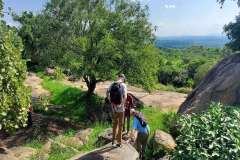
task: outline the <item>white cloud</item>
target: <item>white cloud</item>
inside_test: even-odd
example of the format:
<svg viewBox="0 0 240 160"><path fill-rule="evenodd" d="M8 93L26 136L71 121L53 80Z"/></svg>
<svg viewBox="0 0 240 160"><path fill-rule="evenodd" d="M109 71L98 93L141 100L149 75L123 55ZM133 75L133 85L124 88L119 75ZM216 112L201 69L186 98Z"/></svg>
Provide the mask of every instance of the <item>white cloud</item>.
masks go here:
<svg viewBox="0 0 240 160"><path fill-rule="evenodd" d="M175 9L176 7L176 5L172 4L166 4L163 6L167 9Z"/></svg>

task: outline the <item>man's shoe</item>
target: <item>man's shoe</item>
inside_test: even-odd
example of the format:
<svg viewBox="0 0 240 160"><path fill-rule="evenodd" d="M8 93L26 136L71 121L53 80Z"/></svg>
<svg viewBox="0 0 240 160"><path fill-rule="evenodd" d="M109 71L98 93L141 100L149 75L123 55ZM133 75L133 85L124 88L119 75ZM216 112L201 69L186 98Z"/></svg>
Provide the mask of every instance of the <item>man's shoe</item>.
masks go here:
<svg viewBox="0 0 240 160"><path fill-rule="evenodd" d="M112 146L114 147L118 146L113 142L112 141Z"/></svg>
<svg viewBox="0 0 240 160"><path fill-rule="evenodd" d="M122 144L117 144L117 147L121 148L122 146Z"/></svg>

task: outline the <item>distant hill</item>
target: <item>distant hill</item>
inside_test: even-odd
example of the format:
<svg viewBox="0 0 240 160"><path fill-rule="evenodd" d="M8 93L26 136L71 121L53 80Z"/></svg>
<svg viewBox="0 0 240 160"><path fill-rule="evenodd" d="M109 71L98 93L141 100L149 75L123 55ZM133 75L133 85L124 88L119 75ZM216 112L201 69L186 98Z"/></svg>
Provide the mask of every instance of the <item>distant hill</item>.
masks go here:
<svg viewBox="0 0 240 160"><path fill-rule="evenodd" d="M225 36L182 36L178 37L158 37L155 42L156 46L160 48L187 48L193 46L202 46L210 48L223 48L225 44L229 41L227 37Z"/></svg>

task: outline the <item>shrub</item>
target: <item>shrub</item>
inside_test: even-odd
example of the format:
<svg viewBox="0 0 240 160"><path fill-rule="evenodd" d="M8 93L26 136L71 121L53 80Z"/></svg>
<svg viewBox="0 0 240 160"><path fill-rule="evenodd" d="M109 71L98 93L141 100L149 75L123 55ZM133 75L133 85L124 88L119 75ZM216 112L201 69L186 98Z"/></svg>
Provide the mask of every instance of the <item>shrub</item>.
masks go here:
<svg viewBox="0 0 240 160"><path fill-rule="evenodd" d="M64 79L64 74L61 68L60 67L56 67L54 71L53 79L57 80L61 80Z"/></svg>
<svg viewBox="0 0 240 160"><path fill-rule="evenodd" d="M200 82L207 74L216 62L208 62L202 65L198 68L194 77L194 84L195 86L199 84Z"/></svg>
<svg viewBox="0 0 240 160"><path fill-rule="evenodd" d="M43 111L43 112L48 110L49 101L50 101L48 96L43 95L39 96L39 97L36 101L36 102L32 104L33 106L33 110L36 111L41 111L39 112Z"/></svg>
<svg viewBox="0 0 240 160"><path fill-rule="evenodd" d="M23 46L21 40L17 35L15 31L10 29L2 23L0 21L0 123L0 130L4 130L8 132L26 125L27 118L27 114L30 101L30 90L23 85L26 75L26 63L21 58L21 53Z"/></svg>
<svg viewBox="0 0 240 160"><path fill-rule="evenodd" d="M177 122L178 126L179 126L178 130L179 136L176 138L177 146L176 150L172 154L172 159L176 159L207 160L212 160L221 159L219 160L228 159L240 159L240 130L239 126L240 122L240 110L233 107L224 106L218 103L219 104L212 104L208 112L197 115L196 114L190 115L184 115L179 118Z"/></svg>

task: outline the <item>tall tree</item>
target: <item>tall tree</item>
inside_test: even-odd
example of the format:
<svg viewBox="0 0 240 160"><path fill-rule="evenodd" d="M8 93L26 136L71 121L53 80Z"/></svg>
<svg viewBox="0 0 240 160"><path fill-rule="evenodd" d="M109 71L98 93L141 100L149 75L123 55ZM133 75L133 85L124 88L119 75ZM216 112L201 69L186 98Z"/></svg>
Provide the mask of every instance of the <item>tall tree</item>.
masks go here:
<svg viewBox="0 0 240 160"><path fill-rule="evenodd" d="M149 90L155 80L153 75L156 74L156 70L158 63L158 55L151 46L154 39L152 32L152 27L148 20L148 11L147 7L141 7L140 3L126 0L74 0L70 1L66 0L52 0L47 3L46 7L40 15L36 15L35 18L39 16L43 18L45 24L37 43L43 48L37 47L38 53L43 57L45 62L50 62L46 65L59 65L84 79L88 87L88 94L91 95L94 91L97 83L101 81L112 79L119 73L125 73L131 82L140 84ZM24 21L18 20L24 17L24 14L16 18L22 25L19 32L27 30L23 27L30 25ZM153 66L152 70L147 66ZM37 24L38 28L42 24ZM33 34L34 38L37 35ZM145 78L150 76L152 78Z"/></svg>
<svg viewBox="0 0 240 160"><path fill-rule="evenodd" d="M240 15L238 15L237 17L236 15L236 20L235 22L231 22L228 24L224 26L224 31L225 31L227 35L230 40L230 42L225 46L227 46L234 51L239 51L240 49ZM217 0L217 2L218 2L222 5L224 4L226 0ZM238 6L240 7L240 0L234 0L232 1L237 1Z"/></svg>
<svg viewBox="0 0 240 160"><path fill-rule="evenodd" d="M227 25L224 26L224 31L225 31L227 35L230 40L229 44L228 42L227 45L227 46L233 50L234 51L239 51L240 49L240 15L238 15L235 22L231 22Z"/></svg>
<svg viewBox="0 0 240 160"><path fill-rule="evenodd" d="M3 2L4 1L0 0L0 16L4 15L2 14L3 6Z"/></svg>
<svg viewBox="0 0 240 160"><path fill-rule="evenodd" d="M24 81L26 77L26 66L25 61L22 60L21 56L21 52L23 48L22 42L15 29L13 29L6 25L4 21L0 21L0 123L0 130L11 131L19 128L26 125L28 108L30 103L30 92L28 88L23 85ZM2 1L0 1L1 9L2 7Z"/></svg>

